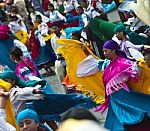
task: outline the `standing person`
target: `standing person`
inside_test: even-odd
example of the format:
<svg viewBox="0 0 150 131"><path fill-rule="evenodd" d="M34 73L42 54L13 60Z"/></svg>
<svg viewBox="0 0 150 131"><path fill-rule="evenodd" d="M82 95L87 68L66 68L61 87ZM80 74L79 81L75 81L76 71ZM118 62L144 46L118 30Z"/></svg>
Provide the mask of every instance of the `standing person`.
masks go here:
<svg viewBox="0 0 150 131"><path fill-rule="evenodd" d="M95 10L90 4L89 1L85 0L81 0L81 6L83 7L84 11L84 13L88 15L90 19L95 18L100 16L101 15L97 12Z"/></svg>
<svg viewBox="0 0 150 131"><path fill-rule="evenodd" d="M135 130L141 130L148 131L150 122L149 119L149 112L150 106L148 105L150 97L149 95L141 94L143 93L133 91L129 88L128 84L129 80L135 80L138 75L137 70L135 64L129 60L125 59L123 53L119 49L119 45L114 41L112 40L108 40L110 41L105 42L103 46L104 56L105 54L106 59L110 60L110 64L106 65L104 71L103 76L103 80L106 92L106 98L105 103L104 103L96 110L99 111L99 110L104 111L108 106L108 112L106 120L105 127L109 129L110 130L125 130L125 129L134 131ZM136 99L137 103L134 103Z"/></svg>
<svg viewBox="0 0 150 131"><path fill-rule="evenodd" d="M41 13L38 11L37 12L33 6L30 6L28 7L29 15L33 23L35 24L36 19L36 15L40 15L41 16L43 21L46 23L50 20L49 19Z"/></svg>
<svg viewBox="0 0 150 131"><path fill-rule="evenodd" d="M121 25L119 25L115 27L114 32L116 33L116 37L117 37L119 41L120 39L120 46L121 50L123 50L126 54L129 59L133 59L129 51L129 48L135 49L139 51L143 51L141 50L143 49L147 46L142 45L144 44L139 45L135 45L131 42L130 41L127 37L127 34L125 30L127 29L123 26Z"/></svg>
<svg viewBox="0 0 150 131"><path fill-rule="evenodd" d="M54 5L52 4L51 3L48 7L49 11L48 13L49 21L48 26L51 27L55 24L56 24L56 23L60 25L60 27L64 28L62 27L64 27L63 23L66 22L66 18L62 15L59 13L60 12L54 9Z"/></svg>
<svg viewBox="0 0 150 131"><path fill-rule="evenodd" d="M50 57L45 47L46 45L45 41L43 37L38 30L34 28L34 26L32 22L28 22L28 25L27 26L30 32L29 33L30 38L29 36L28 47L29 51L31 51L31 55L34 62L36 66L40 69L44 67L45 71L46 69L46 74L43 74L47 76L48 75L52 75L56 74L54 72L48 64L51 58Z"/></svg>
<svg viewBox="0 0 150 131"><path fill-rule="evenodd" d="M51 45L53 49L56 56L57 56L57 60L55 62L55 72L59 81L62 82L63 82L64 79L66 75L66 64L64 59L61 54L62 53L60 53L57 51L58 47L62 46L56 42L56 40L66 38L66 34L63 32L61 32L61 28L60 28L57 26L53 26L52 28L54 32L54 35L51 39Z"/></svg>

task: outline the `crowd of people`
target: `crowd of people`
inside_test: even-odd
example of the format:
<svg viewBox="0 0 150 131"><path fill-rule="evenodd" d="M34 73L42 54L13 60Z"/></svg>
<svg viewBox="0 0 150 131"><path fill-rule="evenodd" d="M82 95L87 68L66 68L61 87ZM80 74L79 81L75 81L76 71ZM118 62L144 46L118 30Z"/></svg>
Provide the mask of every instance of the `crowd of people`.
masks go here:
<svg viewBox="0 0 150 131"><path fill-rule="evenodd" d="M0 3L0 130L5 131L48 131L52 130L65 131L80 131L85 129L87 131L103 131L107 130L116 131L133 131L135 130L150 131L150 108L149 104L150 94L150 84L149 80L150 66L150 2L147 0L124 1L114 0L36 0L1 0ZM46 79L46 77L57 75L58 81L64 86L65 94L56 93ZM91 113L90 108L102 116L107 114L103 128L101 122ZM119 21L116 17L116 21L111 19L110 14L115 18L116 12L119 16ZM41 69L45 69L45 73L41 74ZM140 8L141 12L138 11Z"/></svg>

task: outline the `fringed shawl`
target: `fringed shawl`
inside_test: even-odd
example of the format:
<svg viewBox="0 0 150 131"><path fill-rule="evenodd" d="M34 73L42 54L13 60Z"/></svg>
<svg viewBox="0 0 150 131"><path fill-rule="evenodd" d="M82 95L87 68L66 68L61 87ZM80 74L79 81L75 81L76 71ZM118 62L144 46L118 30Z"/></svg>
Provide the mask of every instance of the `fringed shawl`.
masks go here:
<svg viewBox="0 0 150 131"><path fill-rule="evenodd" d="M117 57L116 60L115 60L112 62L105 68L103 76L103 81L106 88L106 92L107 96L120 89L123 88L128 91L129 91L127 83L130 78L135 78L135 77L137 73L133 67L134 67L134 63L126 59L121 57Z"/></svg>

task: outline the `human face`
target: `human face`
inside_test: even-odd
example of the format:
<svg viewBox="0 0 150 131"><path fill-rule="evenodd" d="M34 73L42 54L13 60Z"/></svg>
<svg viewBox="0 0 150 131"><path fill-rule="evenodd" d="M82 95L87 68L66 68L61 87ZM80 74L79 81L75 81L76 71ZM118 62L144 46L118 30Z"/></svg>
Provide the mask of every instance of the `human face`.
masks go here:
<svg viewBox="0 0 150 131"><path fill-rule="evenodd" d="M113 59L116 55L115 50L107 49L104 48L103 51L105 58L109 60L113 60Z"/></svg>
<svg viewBox="0 0 150 131"><path fill-rule="evenodd" d="M58 26L53 26L52 29L55 34L61 33L60 32L60 28L56 27Z"/></svg>
<svg viewBox="0 0 150 131"><path fill-rule="evenodd" d="M39 125L40 124L37 124L34 120L30 119L24 119L19 123L19 127L20 131L37 131L37 129Z"/></svg>
<svg viewBox="0 0 150 131"><path fill-rule="evenodd" d="M76 10L77 14L80 14L78 15L82 14L83 10L82 12L82 9L78 8Z"/></svg>
<svg viewBox="0 0 150 131"><path fill-rule="evenodd" d="M55 11L53 10L55 9L51 6L48 6L48 10L51 12Z"/></svg>
<svg viewBox="0 0 150 131"><path fill-rule="evenodd" d="M116 36L118 39L118 40L122 40L124 35L123 32L118 32L117 31Z"/></svg>
<svg viewBox="0 0 150 131"><path fill-rule="evenodd" d="M18 63L18 59L13 55L10 55L10 58L13 62Z"/></svg>
<svg viewBox="0 0 150 131"><path fill-rule="evenodd" d="M83 8L87 8L88 6L87 2L81 1L81 5Z"/></svg>
<svg viewBox="0 0 150 131"><path fill-rule="evenodd" d="M42 21L40 18L36 17L36 22L41 23Z"/></svg>
<svg viewBox="0 0 150 131"><path fill-rule="evenodd" d="M150 68L150 54L145 54L145 57L144 58L146 63L149 68Z"/></svg>

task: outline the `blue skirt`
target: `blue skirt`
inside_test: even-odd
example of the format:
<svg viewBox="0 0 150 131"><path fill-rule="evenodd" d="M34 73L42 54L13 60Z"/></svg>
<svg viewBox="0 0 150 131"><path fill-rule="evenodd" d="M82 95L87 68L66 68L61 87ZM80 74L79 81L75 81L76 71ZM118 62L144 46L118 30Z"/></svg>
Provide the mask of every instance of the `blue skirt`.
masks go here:
<svg viewBox="0 0 150 131"><path fill-rule="evenodd" d="M82 95L74 94L45 94L44 100L36 100L29 103L27 103L27 107L36 111L40 117L41 118L51 120L59 120L61 114L65 112L68 109L74 107L80 106L88 108L92 108L96 106L95 102L92 99Z"/></svg>
<svg viewBox="0 0 150 131"><path fill-rule="evenodd" d="M117 91L110 96L110 100L107 117L106 120L105 127L112 131L122 131L126 130L125 126L127 125L131 125L137 124L143 121L145 117L148 118L150 117L150 95L144 94L138 92L132 91L128 92L123 89L119 89L121 90ZM149 123L150 126L150 121L148 121Z"/></svg>
<svg viewBox="0 0 150 131"><path fill-rule="evenodd" d="M12 70L14 71L15 69L16 64L10 59L10 54L9 56L10 49L14 47L14 45L13 40L12 40L8 38L6 39L4 39L0 40L0 65L4 65L2 66L6 65Z"/></svg>

